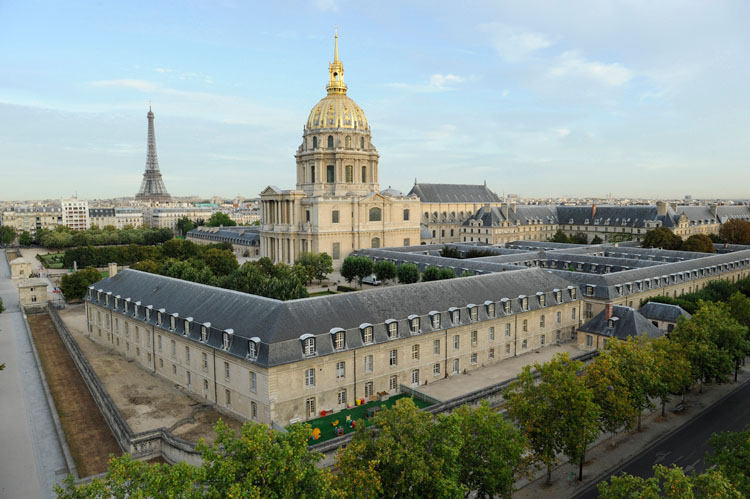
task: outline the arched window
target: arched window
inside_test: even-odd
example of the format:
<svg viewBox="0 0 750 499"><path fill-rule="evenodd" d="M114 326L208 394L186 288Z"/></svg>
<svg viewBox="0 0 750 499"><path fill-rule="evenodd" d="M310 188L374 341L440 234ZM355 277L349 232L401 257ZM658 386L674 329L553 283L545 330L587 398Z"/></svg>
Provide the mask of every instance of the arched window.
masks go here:
<svg viewBox="0 0 750 499"><path fill-rule="evenodd" d="M360 140L360 148L363 149L364 149L365 146L364 137L361 137Z"/></svg>
<svg viewBox="0 0 750 499"><path fill-rule="evenodd" d="M374 207L369 210L369 221L381 221L382 217L382 211L379 207Z"/></svg>
<svg viewBox="0 0 750 499"><path fill-rule="evenodd" d="M348 184L353 182L353 166L349 165L345 167L345 180Z"/></svg>
<svg viewBox="0 0 750 499"><path fill-rule="evenodd" d="M345 146L347 149L351 149L351 138L350 136L346 136L345 141Z"/></svg>
<svg viewBox="0 0 750 499"><path fill-rule="evenodd" d="M362 182L365 183L367 182L367 177L366 166L362 166Z"/></svg>
<svg viewBox="0 0 750 499"><path fill-rule="evenodd" d="M313 137L312 145L313 149L317 149L318 145L318 142L317 137Z"/></svg>
<svg viewBox="0 0 750 499"><path fill-rule="evenodd" d="M327 140L328 148L333 148L334 146L334 139L332 135L329 135Z"/></svg>
<svg viewBox="0 0 750 499"><path fill-rule="evenodd" d="M371 247L374 248L379 248L380 246L380 238L376 237L371 239Z"/></svg>

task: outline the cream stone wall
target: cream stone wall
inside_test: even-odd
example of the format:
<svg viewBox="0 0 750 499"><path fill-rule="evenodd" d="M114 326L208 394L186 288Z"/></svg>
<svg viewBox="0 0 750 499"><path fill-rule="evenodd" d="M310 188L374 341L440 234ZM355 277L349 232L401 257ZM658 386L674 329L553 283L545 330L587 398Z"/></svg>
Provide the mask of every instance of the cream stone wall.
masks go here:
<svg viewBox="0 0 750 499"><path fill-rule="evenodd" d="M13 279L24 279L30 277L32 270L32 266L30 262L23 258L17 258L10 261L11 277Z"/></svg>
<svg viewBox="0 0 750 499"><path fill-rule="evenodd" d="M48 299L47 288L47 284L38 284L36 285L32 284L30 285L22 285L18 287L19 301L21 306L46 306Z"/></svg>

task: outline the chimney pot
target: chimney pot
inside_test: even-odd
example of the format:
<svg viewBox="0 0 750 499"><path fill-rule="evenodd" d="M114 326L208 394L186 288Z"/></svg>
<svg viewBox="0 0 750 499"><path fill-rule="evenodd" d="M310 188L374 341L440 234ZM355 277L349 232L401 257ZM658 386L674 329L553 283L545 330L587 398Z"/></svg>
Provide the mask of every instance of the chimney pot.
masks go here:
<svg viewBox="0 0 750 499"><path fill-rule="evenodd" d="M607 321L612 317L613 313L613 305L611 304L606 304L605 307L605 320L607 320Z"/></svg>

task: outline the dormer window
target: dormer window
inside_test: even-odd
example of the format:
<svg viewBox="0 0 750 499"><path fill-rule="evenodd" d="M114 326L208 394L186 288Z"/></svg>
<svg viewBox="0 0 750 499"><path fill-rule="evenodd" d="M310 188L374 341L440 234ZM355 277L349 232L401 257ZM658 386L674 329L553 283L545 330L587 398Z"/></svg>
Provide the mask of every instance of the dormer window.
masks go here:
<svg viewBox="0 0 750 499"><path fill-rule="evenodd" d="M540 293L537 293L538 302L540 306L540 307L544 307L546 304L546 297L543 293L539 292Z"/></svg>
<svg viewBox="0 0 750 499"><path fill-rule="evenodd" d="M302 340L303 344L303 356L311 356L315 355L316 351L315 338L311 335L304 335Z"/></svg>
<svg viewBox="0 0 750 499"><path fill-rule="evenodd" d="M105 306L108 306L109 304L109 294L105 295Z"/></svg>
<svg viewBox="0 0 750 499"><path fill-rule="evenodd" d="M115 309L119 308L119 298L117 297L115 297L114 303L114 307Z"/></svg>
<svg viewBox="0 0 750 499"><path fill-rule="evenodd" d="M229 329L225 331L224 331L222 335L222 347L224 350L228 350L230 346L231 337L233 334L233 330Z"/></svg>
<svg viewBox="0 0 750 499"><path fill-rule="evenodd" d="M506 298L507 299L503 299L503 310L505 314L510 314L511 312L511 304L510 300Z"/></svg>
<svg viewBox="0 0 750 499"><path fill-rule="evenodd" d="M133 306L134 310L133 314L135 318L136 317L138 316L138 309L139 307L137 303ZM148 309L147 310L148 312Z"/></svg>
<svg viewBox="0 0 750 499"><path fill-rule="evenodd" d="M100 302L101 302L101 293L102 295L101 291L97 291L97 301Z"/></svg>
<svg viewBox="0 0 750 499"><path fill-rule="evenodd" d="M335 350L343 350L345 347L345 333L343 330L339 330L333 333L333 345Z"/></svg>
<svg viewBox="0 0 750 499"><path fill-rule="evenodd" d="M207 342L208 336L208 331L206 326L202 324L201 329L201 334L200 332L201 338L201 342Z"/></svg>
<svg viewBox="0 0 750 499"><path fill-rule="evenodd" d="M608 326L609 328L613 328L615 327L617 322L620 319L617 317L610 317L612 318L608 319Z"/></svg>
<svg viewBox="0 0 750 499"><path fill-rule="evenodd" d="M441 317L439 312L431 312L430 315L433 330L434 329L439 329L441 325Z"/></svg>
<svg viewBox="0 0 750 499"><path fill-rule="evenodd" d="M162 316L162 312L157 312L157 325L161 325L163 317Z"/></svg>
<svg viewBox="0 0 750 499"><path fill-rule="evenodd" d="M453 308L450 312L451 321L453 325L458 325L460 322L460 310Z"/></svg>
<svg viewBox="0 0 750 499"><path fill-rule="evenodd" d="M248 355L247 355L249 359L253 360L257 359L259 338L255 338L248 341Z"/></svg>
<svg viewBox="0 0 750 499"><path fill-rule="evenodd" d="M188 335L190 331L190 321L186 319L183 324L184 327L183 332L184 335Z"/></svg>
<svg viewBox="0 0 750 499"><path fill-rule="evenodd" d="M420 321L419 317L415 316L410 316L409 320L410 330L411 333L415 334L419 332L420 325Z"/></svg>
<svg viewBox="0 0 750 499"><path fill-rule="evenodd" d="M588 296L593 296L594 294L594 286L592 285L587 285L585 289L587 297Z"/></svg>
<svg viewBox="0 0 750 499"><path fill-rule="evenodd" d="M622 295L622 286L620 285L616 285L615 288L618 295Z"/></svg>
<svg viewBox="0 0 750 499"><path fill-rule="evenodd" d="M388 333L388 337L391 339L396 339L398 336L398 324L396 321L392 321L387 324Z"/></svg>
<svg viewBox="0 0 750 499"><path fill-rule="evenodd" d="M559 290L555 290L555 299L558 304L562 302L562 292L558 289Z"/></svg>
<svg viewBox="0 0 750 499"><path fill-rule="evenodd" d="M369 344L373 342L373 326L369 325L366 326L361 328L363 343L368 344ZM390 328L390 323L389 326Z"/></svg>
<svg viewBox="0 0 750 499"><path fill-rule="evenodd" d="M88 293L88 297L91 299L93 296L93 289L91 288L89 288Z"/></svg>
<svg viewBox="0 0 750 499"><path fill-rule="evenodd" d="M486 304L487 308L487 316L491 318L495 316L495 304L491 302Z"/></svg>
<svg viewBox="0 0 750 499"><path fill-rule="evenodd" d="M522 310L527 311L529 310L528 305L528 298L522 295L519 298Z"/></svg>
<svg viewBox="0 0 750 499"><path fill-rule="evenodd" d="M174 331L176 328L176 321L174 316L171 316L170 319L170 329Z"/></svg>
<svg viewBox="0 0 750 499"><path fill-rule="evenodd" d="M471 306L470 311L470 318L472 322L474 322L478 320L478 307L476 306Z"/></svg>

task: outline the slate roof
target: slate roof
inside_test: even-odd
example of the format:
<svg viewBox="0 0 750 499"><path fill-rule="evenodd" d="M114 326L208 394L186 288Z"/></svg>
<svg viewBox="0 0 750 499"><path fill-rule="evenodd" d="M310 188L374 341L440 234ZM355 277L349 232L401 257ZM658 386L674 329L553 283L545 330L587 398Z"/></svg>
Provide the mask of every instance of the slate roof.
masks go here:
<svg viewBox="0 0 750 499"><path fill-rule="evenodd" d="M303 360L300 336L307 334L316 336L317 356L333 353L332 328L345 329L347 351L364 345L359 325L372 323L375 343L388 342L386 320L397 320L400 337L409 336L408 317L414 314L421 318L420 333L432 331L429 313L435 311L442 315L441 325L451 324L447 311L452 307L459 307L462 323L470 322L467 306L474 303L479 309L479 321L488 320L487 302L495 303L495 316L504 316L502 298L511 302L511 315L522 312L520 295L527 295L530 311L541 308L535 296L537 292L545 292L547 305L555 304L554 290L562 290L562 303L575 301L567 290L569 283L554 275L539 269L527 269L392 287L288 301L281 301L138 271L126 269L91 286L91 297L87 293L86 300L114 310L114 297L119 297L117 312L124 313L126 298L131 303L139 302L139 319L145 320L145 310L150 304L154 311L164 309L166 317L162 326L156 325L157 313L151 313L151 323L170 334L183 335L184 320L191 317L194 324L185 336L195 341L200 341L200 325L210 322L208 344L221 350L223 332L233 329L229 354L243 358L247 357L249 339L254 338L260 343L256 363L266 367ZM168 316L176 313L176 329L170 332ZM108 293L110 303L105 306ZM127 312L132 314L132 304Z"/></svg>
<svg viewBox="0 0 750 499"><path fill-rule="evenodd" d="M645 333L648 338L652 338L663 336L664 332L655 326L645 317L637 311L629 307L614 305L612 308L612 317L617 319L611 322L606 319L606 310L602 311L580 327L579 331L625 340L632 336L640 336Z"/></svg>
<svg viewBox="0 0 750 499"><path fill-rule="evenodd" d="M197 239L215 242L223 242L245 246L260 246L260 227L229 227L205 228L201 227L190 230L187 234L187 239Z"/></svg>
<svg viewBox="0 0 750 499"><path fill-rule="evenodd" d="M647 222L660 220L663 227L675 227L675 211L669 207L666 215L657 215L657 205L631 205L625 206L597 205L595 212L592 206L557 206L557 214L561 225L585 225L588 219L588 225L595 225L618 227L645 227Z"/></svg>
<svg viewBox="0 0 750 499"><path fill-rule="evenodd" d="M664 321L673 323L677 323L677 321L680 316L685 316L688 320L692 315L677 305L655 302L648 302L637 311L649 320Z"/></svg>
<svg viewBox="0 0 750 499"><path fill-rule="evenodd" d="M558 224L558 219L557 214L554 206L536 205L515 205L508 208L508 217L504 215L500 207L494 206L483 206L463 223L464 226L469 226L471 221L480 220L483 227L488 227L499 226L506 221L512 225L543 225Z"/></svg>
<svg viewBox="0 0 750 499"><path fill-rule="evenodd" d="M446 184L431 184L415 183L408 195L416 194L423 203L499 203L502 201L499 196L484 185Z"/></svg>

